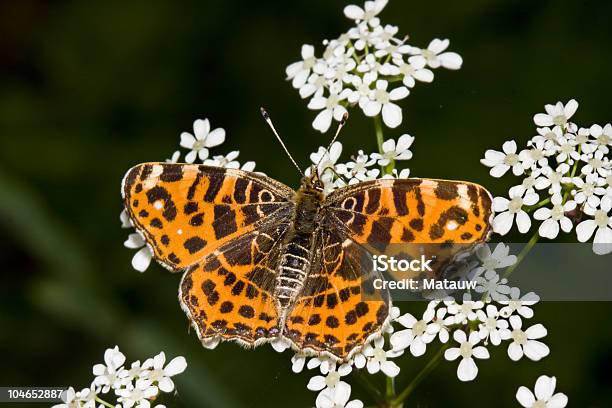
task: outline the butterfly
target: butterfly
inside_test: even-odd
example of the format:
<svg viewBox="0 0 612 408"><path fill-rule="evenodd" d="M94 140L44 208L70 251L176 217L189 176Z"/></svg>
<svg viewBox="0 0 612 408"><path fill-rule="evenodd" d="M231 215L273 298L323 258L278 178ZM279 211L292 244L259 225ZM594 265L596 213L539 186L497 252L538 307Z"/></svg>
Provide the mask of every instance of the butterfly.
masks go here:
<svg viewBox="0 0 612 408"><path fill-rule="evenodd" d="M364 266L362 260L390 246L414 243L434 243L444 245L459 243L474 245L486 240L491 230L491 195L482 187L474 183L428 179L379 179L342 187L325 196L316 166L303 179L297 191L273 179L253 172L194 164L144 163L129 169L122 182L122 193L126 210L135 227L144 237L158 262L171 271L184 273L179 287L179 301L201 341L230 340L247 347L252 347L281 338L286 340L297 350L308 355L322 355L346 361L371 340L382 333L390 321L391 300L386 290L365 294L363 282L372 280L378 273Z"/></svg>

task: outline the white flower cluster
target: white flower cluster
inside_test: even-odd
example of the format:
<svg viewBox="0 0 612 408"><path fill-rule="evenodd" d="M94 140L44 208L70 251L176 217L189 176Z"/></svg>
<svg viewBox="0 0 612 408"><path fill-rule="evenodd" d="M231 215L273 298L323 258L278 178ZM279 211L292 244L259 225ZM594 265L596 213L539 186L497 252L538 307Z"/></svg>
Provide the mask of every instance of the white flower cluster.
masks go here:
<svg viewBox="0 0 612 408"><path fill-rule="evenodd" d="M342 153L342 144L334 141L329 150L321 146L317 151L309 156L313 164L316 165L321 179L324 184L324 190L326 194L337 188L379 178L407 178L410 174L410 169L406 168L399 172L395 169L389 174L382 174L380 169L376 165L384 167L393 162L412 159L411 146L415 138L405 133L396 140L392 139L386 140L382 145L382 153L376 153L365 154L362 149L346 163L337 163ZM310 171L310 167L304 172L308 175Z"/></svg>
<svg viewBox="0 0 612 408"><path fill-rule="evenodd" d="M210 123L208 119L196 119L193 125L193 134L186 132L182 132L180 136L180 146L189 150L184 157L185 163L193 163L198 159L204 165L244 170L247 171L254 171L255 167L255 161L247 161L241 165L237 160L240 151L232 151L225 155L216 155L211 158L209 148L219 146L225 141L226 135L225 129L217 128L211 131ZM139 272L144 272L150 265L153 255L152 250L147 246L144 238L138 231L129 234L128 238L124 243L125 247L137 250L132 259L132 267ZM128 229L132 229L133 225L130 220L125 209L120 214L120 220L122 228ZM173 154L170 159L166 159L166 163L176 163L180 161L181 151L177 150Z"/></svg>
<svg viewBox="0 0 612 408"><path fill-rule="evenodd" d="M517 143L513 140L504 143L501 151L487 150L481 163L490 168L491 176L499 178L511 170L514 176L522 177L521 183L510 188L508 197L496 197L493 202L493 210L496 214L493 223L493 230L502 235L507 234L515 223L520 233L527 233L531 227L530 212L534 220L541 221L537 232L542 238L555 239L561 231L568 233L575 227L577 239L581 242L589 241L593 237L593 251L597 254L606 254L612 252L612 164L610 158L612 143L612 124L594 125L588 128L581 127L570 121L579 106L575 100L570 100L567 104L545 105L546 113L535 114L534 121L537 126L537 135L530 139L525 149L518 151Z"/></svg>
<svg viewBox="0 0 612 408"><path fill-rule="evenodd" d="M365 1L364 7L349 5L343 10L346 17L354 21L356 25L336 39L323 41L325 49L321 58L315 56L315 48L311 45L303 45L301 51L302 60L291 64L286 69L287 77L303 99L310 98L308 109L320 111L312 123L313 128L323 133L328 130L333 119L340 121L349 106L358 105L366 116L373 117L381 114L384 123L391 128L395 128L402 123L402 111L396 102L407 97L417 81L430 83L435 78L432 70L441 67L449 69L460 69L463 60L457 53L445 51L449 45L449 40L433 39L425 49L409 45L406 37L397 38L398 26L383 25L377 16L387 4L387 0ZM399 86L391 85L401 81Z"/></svg>
<svg viewBox="0 0 612 408"><path fill-rule="evenodd" d="M166 358L164 352L146 360L141 365L140 361L133 362L129 367L125 366L126 358L117 346L111 349L107 349L104 354L104 363L94 365L92 370L95 378L89 387L76 392L72 386L68 389L65 403L54 405L54 408L99 408L111 406L117 408L129 408L133 407L148 408L161 392L169 393L176 389L172 377L181 373L186 369L187 365L185 358L181 356L176 357L166 364ZM116 402L110 403L101 397L109 398L112 389ZM155 405L155 408L165 408L165 405Z"/></svg>
<svg viewBox="0 0 612 408"><path fill-rule="evenodd" d="M475 359L489 359L489 353L486 347L490 344L497 347L504 341L509 341L507 352L512 361L518 361L524 356L534 361L538 361L549 354L548 346L537 340L546 336L547 331L540 323L523 330L523 319L533 318L532 306L539 302L539 297L532 292L521 296L518 288L508 286L505 279L500 280L497 271L512 266L517 260L516 256L509 254L509 247L500 242L492 251L486 244L477 251L478 263L470 266L466 277L477 280L476 293L482 294L482 300L473 300L468 292L462 302L451 300L441 301L435 300L430 302L422 316L418 318L409 313L403 314L394 321L404 328L391 336L392 352L400 353L408 349L413 356L418 357L425 354L427 346L437 339L444 345L452 338L456 347L447 347L444 356L449 361L460 359L457 371L458 378L462 381L471 381L476 378L478 371Z"/></svg>
<svg viewBox="0 0 612 408"><path fill-rule="evenodd" d="M320 373L311 378L307 386L309 390L320 392L315 402L317 407L362 407L362 402L358 400L349 401L352 387L341 379L354 371L364 369L370 374L383 373L386 377L395 378L400 372L400 367L391 360L401 355L407 350L416 358L426 354L427 346L437 339L444 345L445 351L444 357L450 361L460 359L456 374L461 381L473 381L478 373L476 359L489 359L488 345L498 346L507 341L507 353L511 360L517 361L525 357L536 362L549 355L549 348L539 340L548 334L543 324L530 325L527 329L523 327L524 320L534 317L532 306L539 302L539 297L532 292L521 295L519 288L507 286L507 281L499 279L498 272L517 263L517 256L509 254L509 247L501 242L492 250L486 244L477 251L478 263L470 265L469 278L478 280L482 276L488 275L476 289L477 294L481 294L483 300L472 300L468 293L462 302L450 300L429 302L422 316L418 318L409 313L401 314L399 308L394 307L391 316L392 325L386 329L385 333L364 346L363 350L338 367L335 361L326 357L307 357L298 353L292 357L292 370L299 374L305 366L309 369L320 368ZM453 347L446 346L452 338Z"/></svg>

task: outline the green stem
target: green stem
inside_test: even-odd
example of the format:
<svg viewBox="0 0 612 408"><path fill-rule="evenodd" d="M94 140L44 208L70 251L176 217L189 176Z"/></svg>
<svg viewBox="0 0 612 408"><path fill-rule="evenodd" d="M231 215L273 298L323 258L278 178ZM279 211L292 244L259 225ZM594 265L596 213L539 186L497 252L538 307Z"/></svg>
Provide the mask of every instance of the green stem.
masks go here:
<svg viewBox="0 0 612 408"><path fill-rule="evenodd" d="M438 351L422 370L418 373L408 385L391 403L391 408L399 408L403 402L407 399L420 383L441 361L445 350L450 346L448 344L441 347Z"/></svg>
<svg viewBox="0 0 612 408"><path fill-rule="evenodd" d="M114 408L114 405L111 404L103 400L97 396L96 396L95 400L100 403L110 408Z"/></svg>
<svg viewBox="0 0 612 408"><path fill-rule="evenodd" d="M364 370L359 370L357 373L356 377L368 391L372 393L376 401L382 401L382 397L379 389L370 381L369 376L365 374Z"/></svg>
<svg viewBox="0 0 612 408"><path fill-rule="evenodd" d="M523 260L528 253L530 252L533 247L538 241L540 237L539 233L536 230L536 232L521 251L517 257L517 262L508 268L503 275L502 278L508 278L514 271Z"/></svg>
<svg viewBox="0 0 612 408"><path fill-rule="evenodd" d="M378 150L381 155L384 155L383 145L384 141L383 129L382 124L381 115L377 115L372 119L374 119L374 123L376 135ZM387 174L391 174L394 167L394 161L391 159L390 163L385 166L381 166L382 175Z"/></svg>
<svg viewBox="0 0 612 408"><path fill-rule="evenodd" d="M546 199L539 202L538 203L528 207L524 208L524 211L529 213L549 203L550 203L551 199L550 197L546 198Z"/></svg>
<svg viewBox="0 0 612 408"><path fill-rule="evenodd" d="M394 377L386 377L386 401L390 402L394 400L396 398L395 381ZM389 334L385 334L385 341L388 345L390 343Z"/></svg>

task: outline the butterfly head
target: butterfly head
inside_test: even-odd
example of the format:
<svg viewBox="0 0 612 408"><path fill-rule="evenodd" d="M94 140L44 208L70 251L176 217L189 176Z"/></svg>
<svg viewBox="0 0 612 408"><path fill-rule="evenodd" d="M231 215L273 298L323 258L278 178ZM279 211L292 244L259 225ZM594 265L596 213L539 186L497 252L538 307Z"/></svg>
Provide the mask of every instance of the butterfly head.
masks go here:
<svg viewBox="0 0 612 408"><path fill-rule="evenodd" d="M324 189L324 184L320 177L319 172L317 166L312 165L309 170L309 175L304 176L301 181L302 187L307 190L310 190L322 193Z"/></svg>

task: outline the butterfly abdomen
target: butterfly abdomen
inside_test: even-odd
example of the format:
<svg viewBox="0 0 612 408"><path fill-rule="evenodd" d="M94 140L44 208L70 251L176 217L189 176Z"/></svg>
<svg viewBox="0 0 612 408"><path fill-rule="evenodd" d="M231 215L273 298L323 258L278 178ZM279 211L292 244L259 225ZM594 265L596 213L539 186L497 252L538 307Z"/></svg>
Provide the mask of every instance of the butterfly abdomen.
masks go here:
<svg viewBox="0 0 612 408"><path fill-rule="evenodd" d="M285 310L292 304L299 294L303 286L310 268L310 262L312 251L312 240L316 225L315 220L324 198L320 191L303 187L298 190L295 199L295 207L292 217L292 227L285 240L283 254L280 261L275 291L280 307Z"/></svg>

